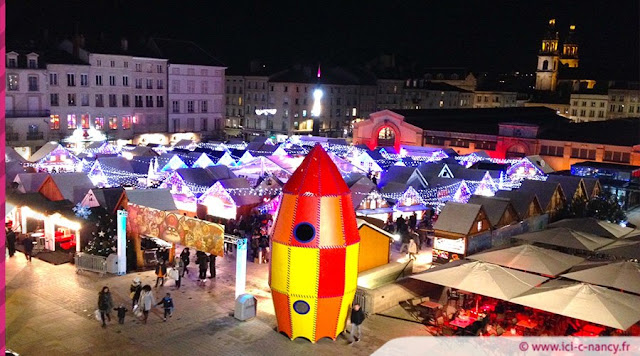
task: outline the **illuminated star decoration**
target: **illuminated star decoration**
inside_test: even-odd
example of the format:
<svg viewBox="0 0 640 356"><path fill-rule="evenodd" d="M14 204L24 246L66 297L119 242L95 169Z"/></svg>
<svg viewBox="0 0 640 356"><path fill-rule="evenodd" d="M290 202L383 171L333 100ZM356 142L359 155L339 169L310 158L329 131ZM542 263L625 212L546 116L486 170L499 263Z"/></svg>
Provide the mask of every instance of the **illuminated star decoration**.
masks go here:
<svg viewBox="0 0 640 356"><path fill-rule="evenodd" d="M104 237L105 236L105 232L102 230L97 234L101 237Z"/></svg>
<svg viewBox="0 0 640 356"><path fill-rule="evenodd" d="M86 220L91 214L91 210L87 207L83 206L79 203L72 209L74 211L75 215Z"/></svg>

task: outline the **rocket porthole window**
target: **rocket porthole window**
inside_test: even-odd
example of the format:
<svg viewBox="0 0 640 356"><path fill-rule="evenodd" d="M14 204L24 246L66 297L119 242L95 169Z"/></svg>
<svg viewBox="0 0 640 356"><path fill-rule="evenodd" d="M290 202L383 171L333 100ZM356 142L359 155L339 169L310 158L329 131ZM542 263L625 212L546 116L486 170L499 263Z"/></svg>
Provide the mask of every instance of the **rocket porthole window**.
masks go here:
<svg viewBox="0 0 640 356"><path fill-rule="evenodd" d="M314 239L315 235L315 228L311 224L304 222L297 224L294 230L294 236L299 242L303 243L307 243Z"/></svg>
<svg viewBox="0 0 640 356"><path fill-rule="evenodd" d="M293 307L294 311L299 314L301 315L305 315L306 314L310 311L310 307L308 303L304 301L300 300L299 300L295 302L294 301Z"/></svg>

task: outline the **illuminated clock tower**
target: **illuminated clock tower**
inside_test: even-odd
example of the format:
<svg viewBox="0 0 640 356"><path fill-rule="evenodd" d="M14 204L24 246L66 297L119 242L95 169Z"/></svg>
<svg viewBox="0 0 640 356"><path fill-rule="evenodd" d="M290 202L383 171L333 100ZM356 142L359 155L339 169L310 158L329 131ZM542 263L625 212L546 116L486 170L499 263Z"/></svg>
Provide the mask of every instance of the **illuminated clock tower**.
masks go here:
<svg viewBox="0 0 640 356"><path fill-rule="evenodd" d="M577 68L579 63L578 52L578 45L575 36L576 25L571 25L567 36L563 44L563 49L560 61L562 65L571 68Z"/></svg>
<svg viewBox="0 0 640 356"><path fill-rule="evenodd" d="M542 42L542 46L538 55L538 63L536 73L536 84L535 89L545 91L555 91L557 86L559 61L558 40L558 33L555 28L555 19L551 19L549 22L549 26Z"/></svg>

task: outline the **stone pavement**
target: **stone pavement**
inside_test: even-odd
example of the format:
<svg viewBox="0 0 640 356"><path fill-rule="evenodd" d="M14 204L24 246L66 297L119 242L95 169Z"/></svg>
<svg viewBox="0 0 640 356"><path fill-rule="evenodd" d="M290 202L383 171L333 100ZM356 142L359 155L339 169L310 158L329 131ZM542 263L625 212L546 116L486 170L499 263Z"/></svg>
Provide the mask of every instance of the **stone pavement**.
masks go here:
<svg viewBox="0 0 640 356"><path fill-rule="evenodd" d="M29 264L20 252L6 262L6 303L7 347L23 355L107 355L151 354L158 355L175 354L188 355L332 355L341 354L368 355L395 337L429 335L423 325L373 315L364 322L362 342L347 346L346 337L342 336L335 341L324 339L314 345L301 338L292 341L275 331L276 321L267 281L268 265L248 263L247 292L255 295L258 301L258 317L244 323L233 318L235 278L235 261L233 257L218 258L218 278L208 280L205 285L198 285L196 266L190 264L191 275L184 280L181 290L174 290L174 282L170 281L154 290L158 301L167 291L172 294L176 307L173 317L166 322L162 322L162 310L160 306L152 312L147 325L141 324L130 311L124 325L119 325L114 311L112 321L105 330L94 317L98 293L102 286L110 286L115 305L122 304L130 309L129 286L134 276L139 276L145 284L155 285L154 271L129 274L125 276L101 276L88 272L76 273L74 266L69 264L55 266L35 259ZM425 269L423 264L417 269Z"/></svg>

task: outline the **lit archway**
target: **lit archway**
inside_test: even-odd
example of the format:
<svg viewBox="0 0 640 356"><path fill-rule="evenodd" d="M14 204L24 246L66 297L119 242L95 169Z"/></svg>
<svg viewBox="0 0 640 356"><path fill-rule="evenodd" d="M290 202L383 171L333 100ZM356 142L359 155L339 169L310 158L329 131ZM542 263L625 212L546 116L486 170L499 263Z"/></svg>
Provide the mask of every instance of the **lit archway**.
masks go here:
<svg viewBox="0 0 640 356"><path fill-rule="evenodd" d="M378 131L377 140L377 146L395 146L396 136L395 130L392 127L388 126L384 126Z"/></svg>
<svg viewBox="0 0 640 356"><path fill-rule="evenodd" d="M528 153L527 148L523 145L519 144L515 144L507 149L506 156L507 159L514 158L522 158L528 155Z"/></svg>

